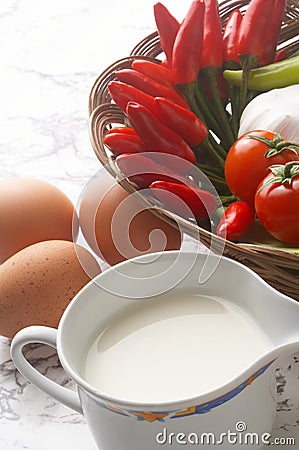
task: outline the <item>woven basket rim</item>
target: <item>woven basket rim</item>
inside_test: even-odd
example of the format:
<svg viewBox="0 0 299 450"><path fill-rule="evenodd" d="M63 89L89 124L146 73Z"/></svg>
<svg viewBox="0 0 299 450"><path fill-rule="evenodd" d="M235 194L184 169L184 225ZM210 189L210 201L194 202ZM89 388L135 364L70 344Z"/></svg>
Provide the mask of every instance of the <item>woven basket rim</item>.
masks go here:
<svg viewBox="0 0 299 450"><path fill-rule="evenodd" d="M121 68L129 68L134 59L144 59L154 61L158 63L157 56L161 53L161 49L157 32L153 32L137 44L129 55L114 62L102 72L94 82L91 88L89 98L89 131L91 143L97 157L101 163L128 193L136 192L139 196L141 201L149 208L148 200L145 200L134 185L126 179L120 180L120 173L112 157L104 146L102 138L112 124L125 124L125 117L119 108L111 102L111 98L106 85L115 78L114 72ZM193 237L200 236L199 240L209 247L212 238L217 252L217 245L221 248L225 247L225 255L234 257L236 254L241 262L255 270L255 265L260 275L265 278L274 278L272 284L286 283L288 290L283 292L294 297L297 289L299 294L299 285L292 288L292 283L296 286L296 279L293 272L299 276L299 247L297 255L278 248L242 242L237 243L225 240L200 227L196 226L190 222L166 210L155 204L149 204L153 209L153 213L174 226L178 222L185 233ZM294 49L299 51L299 38L298 34L299 24L299 0L287 0L287 14L280 38L280 44L288 51L292 53ZM223 23L234 8L246 8L248 2L244 0L220 0L219 8ZM273 275L269 274L269 263L273 264ZM287 270L281 272L280 267Z"/></svg>

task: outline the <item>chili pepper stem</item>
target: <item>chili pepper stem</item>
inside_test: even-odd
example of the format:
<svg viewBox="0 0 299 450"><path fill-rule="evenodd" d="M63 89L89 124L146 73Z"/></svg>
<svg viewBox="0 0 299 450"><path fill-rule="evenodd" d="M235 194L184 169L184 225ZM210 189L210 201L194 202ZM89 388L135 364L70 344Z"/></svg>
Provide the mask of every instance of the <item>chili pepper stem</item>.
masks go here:
<svg viewBox="0 0 299 450"><path fill-rule="evenodd" d="M180 91L182 92L186 99L194 114L195 114L205 123L202 113L197 104L195 95L196 89L196 82L188 84L183 85L183 84L178 85Z"/></svg>
<svg viewBox="0 0 299 450"><path fill-rule="evenodd" d="M196 162L196 166L205 173L209 176L209 175L218 177L224 180L223 173L224 172L219 169L220 168L208 166L205 164L198 162Z"/></svg>
<svg viewBox="0 0 299 450"><path fill-rule="evenodd" d="M218 179L211 176L210 175L209 179L219 194L226 196L230 194L230 192L227 186L225 181L218 180Z"/></svg>
<svg viewBox="0 0 299 450"><path fill-rule="evenodd" d="M221 139L221 129L215 119L210 112L208 107L202 94L200 91L198 84L196 82L186 85L179 85L179 89L181 90L190 106L192 111L196 114L208 128L212 128L216 135L218 135Z"/></svg>
<svg viewBox="0 0 299 450"><path fill-rule="evenodd" d="M249 54L247 55L239 55L240 60L243 68L241 86L240 85L239 104L239 109L238 116L239 120L240 120L242 113L247 103L248 85L250 71L255 67L258 60L258 56Z"/></svg>
<svg viewBox="0 0 299 450"><path fill-rule="evenodd" d="M204 166L204 164L202 164L202 155L206 156L204 157L205 161L208 157L209 163L216 166L213 166L213 170L214 170L224 179L223 175L224 175L223 169L224 169L225 160L218 154L217 150L213 148L213 146L211 142L210 136L208 136L207 139L197 146L198 147L193 148L193 150L197 158L197 163L195 164L201 164L202 169Z"/></svg>
<svg viewBox="0 0 299 450"><path fill-rule="evenodd" d="M237 88L230 83L226 83L228 84L228 89L230 98L231 112L231 127L234 137L235 141L236 140L238 136L239 125L238 110L239 112L238 95L238 88Z"/></svg>
<svg viewBox="0 0 299 450"><path fill-rule="evenodd" d="M204 118L207 124L209 125L208 128L211 128L214 132L219 138L219 139L223 140L224 135L222 130L218 123L213 114L210 110L202 93L199 86L198 83L195 89L195 98L199 105L201 110L203 111Z"/></svg>
<svg viewBox="0 0 299 450"><path fill-rule="evenodd" d="M179 85L179 89L181 90L190 106L192 111L197 115L202 122L206 125L207 123L205 115L206 111L204 111L204 115L198 106L196 100L196 98L198 95L202 97L197 82L184 85ZM221 163L223 166L227 153L220 143L216 142L216 141L212 134L209 131L209 140L211 145L211 149L212 153L216 154L219 163L219 158L222 162ZM204 100L200 106L203 106Z"/></svg>
<svg viewBox="0 0 299 450"><path fill-rule="evenodd" d="M212 160L215 162L217 168L219 165L222 169L224 168L225 160L217 151L213 146L211 142L211 135L209 134L208 138L203 142L202 142L201 146L206 149ZM213 136L212 139L213 140L214 140Z"/></svg>
<svg viewBox="0 0 299 450"><path fill-rule="evenodd" d="M216 152L223 161L223 165L224 164L227 154L227 152L220 143L217 142L214 137L211 131L209 131L209 141L215 153Z"/></svg>
<svg viewBox="0 0 299 450"><path fill-rule="evenodd" d="M227 114L223 106L217 87L217 76L219 69L216 67L207 67L203 69L204 75L207 75L208 84L210 91L212 95L214 105L216 109L218 117L221 121L221 124L224 131L224 140L230 148L235 139L228 120Z"/></svg>
<svg viewBox="0 0 299 450"><path fill-rule="evenodd" d="M201 171L209 178L209 182L211 182L217 190L219 194L224 196L229 195L231 195L231 193L228 188L226 183L225 180L219 177L215 176L208 171L204 169ZM205 184L203 183L202 183L203 185Z"/></svg>
<svg viewBox="0 0 299 450"><path fill-rule="evenodd" d="M223 195L225 196L220 196L220 198L222 205L226 207L227 206L232 203L238 200L234 195Z"/></svg>

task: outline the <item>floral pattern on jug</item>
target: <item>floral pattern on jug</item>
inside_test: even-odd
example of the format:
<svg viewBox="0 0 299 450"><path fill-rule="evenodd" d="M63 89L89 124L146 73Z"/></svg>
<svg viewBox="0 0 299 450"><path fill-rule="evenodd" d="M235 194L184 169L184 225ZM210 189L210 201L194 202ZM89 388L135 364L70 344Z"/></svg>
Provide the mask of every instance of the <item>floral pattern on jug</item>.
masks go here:
<svg viewBox="0 0 299 450"><path fill-rule="evenodd" d="M96 402L99 406L110 411L124 416L137 418L138 421L155 422L155 421L164 422L166 417L173 419L184 417L197 414L204 414L209 412L218 406L230 400L242 391L249 386L271 366L275 360L275 359L261 368L248 378L241 384L234 389L223 395L208 402L198 405L189 407L183 410L159 411L160 412L150 411L140 411L120 409L113 406L107 403Z"/></svg>

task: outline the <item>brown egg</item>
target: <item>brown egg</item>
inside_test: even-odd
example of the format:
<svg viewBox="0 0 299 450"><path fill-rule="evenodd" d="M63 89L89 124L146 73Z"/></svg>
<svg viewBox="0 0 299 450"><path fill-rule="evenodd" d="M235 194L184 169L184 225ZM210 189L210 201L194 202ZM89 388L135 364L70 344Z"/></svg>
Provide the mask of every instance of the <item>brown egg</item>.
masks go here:
<svg viewBox="0 0 299 450"><path fill-rule="evenodd" d="M42 241L55 239L59 239L72 241L76 239L78 230L77 217L73 205L66 195L49 183L35 179L19 178L9 178L0 180L0 264L16 253L20 250L32 244ZM74 223L74 233L72 231Z"/></svg>
<svg viewBox="0 0 299 450"><path fill-rule="evenodd" d="M96 275L101 271L94 257L83 247L68 241L55 240L37 243L22 250L13 256L0 266L0 335L11 338L22 328L32 325L41 325L57 327L62 314L68 304L72 300L76 293Z"/></svg>
<svg viewBox="0 0 299 450"><path fill-rule="evenodd" d="M179 249L181 245L181 235L180 231L155 215L151 209L145 209L135 195L131 195L114 180L110 174L101 171L98 176L92 179L83 192L79 212L79 223L86 240L95 253L105 260L108 264L113 265L141 254L158 251Z"/></svg>

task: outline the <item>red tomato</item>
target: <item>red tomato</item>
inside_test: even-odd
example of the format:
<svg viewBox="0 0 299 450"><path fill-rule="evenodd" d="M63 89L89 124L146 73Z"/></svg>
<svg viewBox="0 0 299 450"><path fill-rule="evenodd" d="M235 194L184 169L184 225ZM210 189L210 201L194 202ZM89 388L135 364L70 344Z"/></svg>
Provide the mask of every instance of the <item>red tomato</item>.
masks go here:
<svg viewBox="0 0 299 450"><path fill-rule="evenodd" d="M255 207L257 216L264 227L273 237L281 241L292 244L299 244L299 162L292 165L297 169L289 183L283 181L286 177L280 179L272 172L263 179L258 188L255 198ZM285 171L287 166L291 165L291 163L284 166L279 166ZM273 179L273 183L262 186L267 182Z"/></svg>
<svg viewBox="0 0 299 450"><path fill-rule="evenodd" d="M286 140L279 135L268 131L257 130L246 133L242 136L233 144L228 153L225 165L225 177L229 188L233 194L241 200L246 201L253 206L255 193L258 185L263 178L268 174L268 169L271 165L278 164L284 164L289 161L299 161L299 153L288 149L288 146L281 152L282 142ZM273 156L265 156L271 147L266 143L250 137L250 135L266 138L270 140L269 144L273 145L273 151L276 148L279 153L274 151Z"/></svg>

